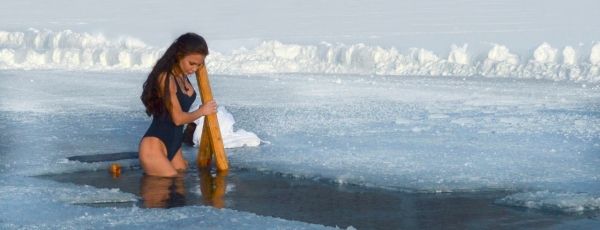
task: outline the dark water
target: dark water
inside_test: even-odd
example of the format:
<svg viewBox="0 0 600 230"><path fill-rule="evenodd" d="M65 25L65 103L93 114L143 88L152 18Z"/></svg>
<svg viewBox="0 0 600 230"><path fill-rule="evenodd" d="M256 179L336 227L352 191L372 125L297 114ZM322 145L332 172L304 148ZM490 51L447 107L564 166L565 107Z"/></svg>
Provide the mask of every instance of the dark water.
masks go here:
<svg viewBox="0 0 600 230"><path fill-rule="evenodd" d="M535 211L496 205L494 200L510 194L504 191L469 193L415 194L351 185L342 185L304 178L293 178L283 175L244 169L233 169L226 173L192 169L180 178L165 178L146 176L138 169L125 170L119 177L114 177L106 171L95 171L43 176L44 178L66 183L85 184L101 188L118 188L122 191L139 195L139 200L135 205L146 208L172 208L189 205L205 205L255 213L261 215L326 225L344 227L352 226L359 229L493 229L552 228L566 221L585 219L585 217ZM107 204L89 204L95 206L131 207L132 203L109 203Z"/></svg>

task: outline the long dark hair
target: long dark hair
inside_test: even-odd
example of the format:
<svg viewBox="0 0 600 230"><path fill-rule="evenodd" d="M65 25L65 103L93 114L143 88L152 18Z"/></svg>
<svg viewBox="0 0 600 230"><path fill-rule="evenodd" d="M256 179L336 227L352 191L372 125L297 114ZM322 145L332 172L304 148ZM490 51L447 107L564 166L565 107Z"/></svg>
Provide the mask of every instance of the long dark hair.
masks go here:
<svg viewBox="0 0 600 230"><path fill-rule="evenodd" d="M159 76L164 73L172 74L172 69L178 62L181 59L187 55L197 53L205 56L209 54L207 43L204 38L194 33L186 33L177 38L168 48L162 56L157 61L144 84L143 85L143 91L140 97L146 109L145 113L149 116L159 116L165 113L167 100L168 99L169 79L165 79L165 85L162 91L165 96L162 99L159 94L159 86L160 88Z"/></svg>

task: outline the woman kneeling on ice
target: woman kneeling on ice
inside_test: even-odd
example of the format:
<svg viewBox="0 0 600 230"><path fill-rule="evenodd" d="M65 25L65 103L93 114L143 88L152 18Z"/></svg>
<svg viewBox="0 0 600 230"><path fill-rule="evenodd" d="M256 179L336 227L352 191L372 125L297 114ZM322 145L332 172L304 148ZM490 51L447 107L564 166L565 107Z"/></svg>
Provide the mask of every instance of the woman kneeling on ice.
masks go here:
<svg viewBox="0 0 600 230"><path fill-rule="evenodd" d="M183 128L184 124L190 123L202 116L215 113L217 105L213 100L204 104L195 111L187 112L197 96L190 82L187 78L204 64L204 59L209 54L206 42L200 35L192 33L185 33L178 38L169 47L155 65L144 84L141 99L146 109L146 113L154 119L140 142L139 149L139 157L141 165L147 175L168 177L172 177L187 169L187 163L183 157L181 148L183 137Z"/></svg>

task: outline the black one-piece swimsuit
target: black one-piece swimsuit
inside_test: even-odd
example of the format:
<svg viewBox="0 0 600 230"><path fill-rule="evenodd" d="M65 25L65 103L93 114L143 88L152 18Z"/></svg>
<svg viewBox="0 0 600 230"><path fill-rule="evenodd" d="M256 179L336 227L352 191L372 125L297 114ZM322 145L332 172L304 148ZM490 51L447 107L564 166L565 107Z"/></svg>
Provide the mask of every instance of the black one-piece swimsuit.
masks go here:
<svg viewBox="0 0 600 230"><path fill-rule="evenodd" d="M145 137L157 137L163 142L166 147L167 151L167 158L171 161L179 149L182 145L183 137L183 125L178 126L174 124L169 113L170 112L165 111L162 115L154 116L151 124L144 136ZM182 111L188 111L195 100L196 96L196 91L190 97L185 93L181 91L178 85L176 93ZM185 79L191 84L187 78ZM169 87L167 84L167 90ZM171 81L167 81L167 83Z"/></svg>

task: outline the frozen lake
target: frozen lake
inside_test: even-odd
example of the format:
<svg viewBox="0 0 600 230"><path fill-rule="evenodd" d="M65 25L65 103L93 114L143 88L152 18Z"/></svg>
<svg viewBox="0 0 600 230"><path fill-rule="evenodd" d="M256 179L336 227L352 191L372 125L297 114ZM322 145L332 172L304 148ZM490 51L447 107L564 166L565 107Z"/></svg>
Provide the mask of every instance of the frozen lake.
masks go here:
<svg viewBox="0 0 600 230"><path fill-rule="evenodd" d="M520 208L525 216L529 209L552 215L564 215L566 221L552 225L573 224L577 226L598 225L600 153L599 138L599 87L593 84L531 80L447 77L428 77L308 75L280 75L258 76L213 75L211 82L219 104L226 107L236 118L235 127L254 132L266 142L258 147L228 150L232 167L278 173L289 176L312 179L334 184L348 184L400 193L429 194L443 192L478 195L490 192L507 195L491 198L492 204ZM3 193L2 200L12 208L3 210L3 215L8 217L34 211L22 205L22 195L45 198L28 200L32 206L52 208L70 203L116 202L136 200L136 196L125 191L99 190L93 188L38 181L31 176L106 169L108 163L80 163L65 160L68 156L130 151L135 149L149 122L137 100L144 74L133 72L2 71L0 78L2 113L2 164L0 168ZM80 209L95 215L99 222L111 220L115 217L101 217L104 209L77 206L63 221L80 218ZM38 222L13 219L4 226L41 226L54 216L49 213L34 214ZM147 211L135 209L139 213L125 218L120 226L134 226L138 218L150 215ZM195 159L195 150L189 149L183 153L190 160ZM139 164L134 160L120 162L127 167ZM258 223L273 221L268 218L256 217ZM305 225L283 222L283 226ZM178 211L192 213L188 207ZM62 193L75 194L71 196L58 196Z"/></svg>

